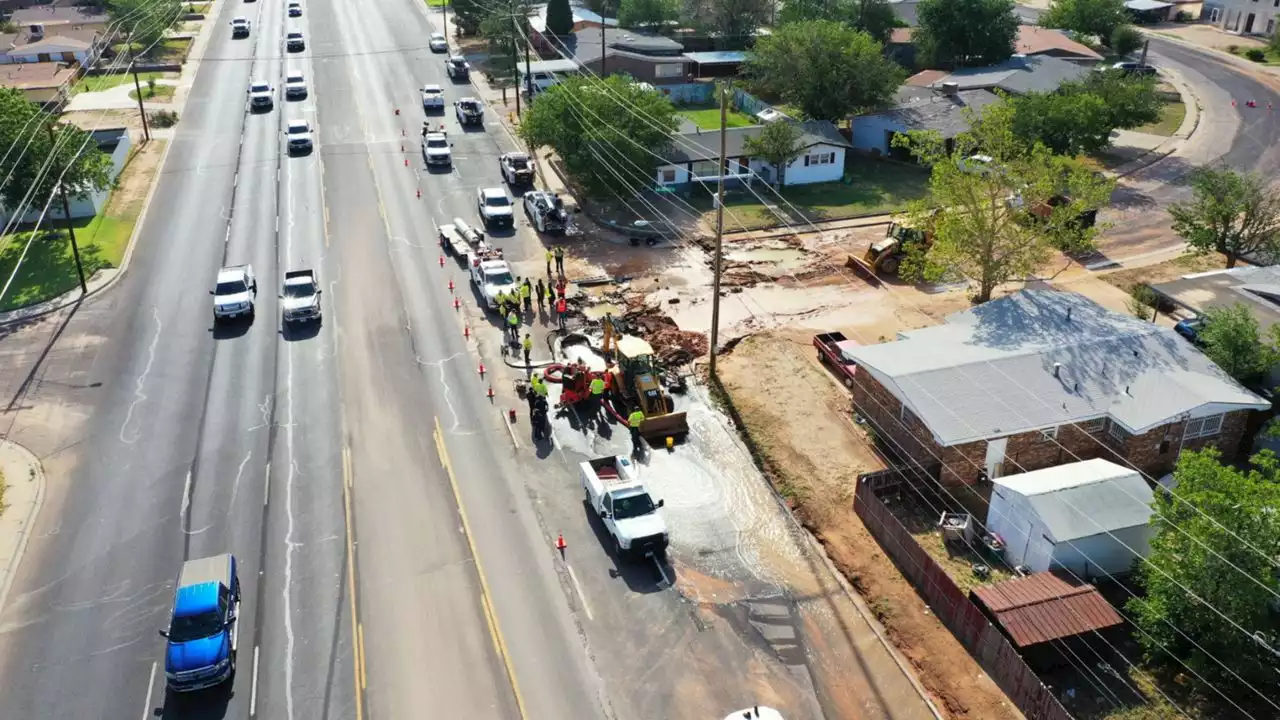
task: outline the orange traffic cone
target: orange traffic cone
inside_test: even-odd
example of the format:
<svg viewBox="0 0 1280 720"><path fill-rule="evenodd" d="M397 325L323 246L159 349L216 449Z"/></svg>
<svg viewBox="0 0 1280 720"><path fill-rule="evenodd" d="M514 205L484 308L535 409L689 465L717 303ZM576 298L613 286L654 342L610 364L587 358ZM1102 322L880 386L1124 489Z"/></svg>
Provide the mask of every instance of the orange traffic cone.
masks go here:
<svg viewBox="0 0 1280 720"><path fill-rule="evenodd" d="M483 363L482 361L479 365L479 374L482 378L484 376L486 371Z"/></svg>
<svg viewBox="0 0 1280 720"><path fill-rule="evenodd" d="M556 548L560 553L563 560L567 546L567 544L564 539L562 533L558 535L556 542Z"/></svg>

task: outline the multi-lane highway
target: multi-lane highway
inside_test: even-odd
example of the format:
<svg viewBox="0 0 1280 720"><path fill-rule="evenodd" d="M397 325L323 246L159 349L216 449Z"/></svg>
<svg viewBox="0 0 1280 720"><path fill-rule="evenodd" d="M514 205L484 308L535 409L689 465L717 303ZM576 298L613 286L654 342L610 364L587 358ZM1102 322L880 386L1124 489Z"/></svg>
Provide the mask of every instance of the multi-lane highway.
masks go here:
<svg viewBox="0 0 1280 720"><path fill-rule="evenodd" d="M475 188L501 186L496 158L516 145L491 110L484 128L463 131L448 108L430 121L444 124L454 145L451 172L427 172L419 156L420 86L444 85L448 104L474 90L444 77L443 58L426 47L441 18L414 2L304 1L304 16L289 19L280 0L220 0L215 24L125 278L101 296L46 323L48 352L32 352L31 377L9 403L17 439L38 436L49 477L48 496L0 619L0 704L2 716L81 719L150 717L401 718L434 714L470 718L717 717L764 700L794 717L926 718L926 704L866 626L843 618L851 609L817 562L787 570L808 577L802 592L773 580L710 579L737 600L692 603L671 584L711 550L674 545L674 567L621 564L602 546L582 506L575 467L593 447L536 453L510 434L475 370L480 361L499 366L495 331L484 326L455 266L441 268L433 228L458 216L475 220ZM185 699L165 691L162 638L182 560L228 551L239 557L244 588L238 677L227 688ZM254 323L213 326L210 289L219 266L251 262L260 282ZM305 330L282 330L276 293L283 271L315 268L323 285L324 324ZM291 157L282 133L289 119L307 119L316 129L314 152ZM516 262L541 257L539 240L524 226L496 240ZM250 80L266 80L277 89L274 109L250 113L245 94ZM282 89L287 71L302 71L311 93L287 102ZM232 40L226 23L237 14L254 21L249 39ZM305 32L306 50L288 53L282 39L289 28ZM566 563L550 545L560 532L571 544ZM447 277L471 306L455 311ZM724 541L715 550L738 563L738 547ZM787 534L774 541L798 553L801 541Z"/></svg>

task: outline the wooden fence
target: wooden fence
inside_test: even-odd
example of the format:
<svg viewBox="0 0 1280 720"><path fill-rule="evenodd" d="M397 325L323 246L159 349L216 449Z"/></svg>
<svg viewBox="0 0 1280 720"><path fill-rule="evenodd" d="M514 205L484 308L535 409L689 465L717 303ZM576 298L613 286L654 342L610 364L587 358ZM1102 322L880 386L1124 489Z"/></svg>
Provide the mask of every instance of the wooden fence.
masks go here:
<svg viewBox="0 0 1280 720"><path fill-rule="evenodd" d="M937 616L952 632L1023 714L1031 720L1068 720L1072 717L1040 680L1005 637L917 542L881 499L880 494L911 485L895 471L889 469L860 478L855 495L854 510L887 554L913 585Z"/></svg>

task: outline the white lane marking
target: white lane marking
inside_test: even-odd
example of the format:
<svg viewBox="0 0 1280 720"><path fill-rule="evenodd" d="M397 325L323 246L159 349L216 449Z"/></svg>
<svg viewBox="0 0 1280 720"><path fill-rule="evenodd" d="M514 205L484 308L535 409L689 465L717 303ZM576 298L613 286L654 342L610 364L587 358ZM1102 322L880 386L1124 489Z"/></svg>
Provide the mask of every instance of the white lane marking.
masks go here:
<svg viewBox="0 0 1280 720"><path fill-rule="evenodd" d="M443 397L450 411L453 421L453 425L449 428L450 432L456 431L460 426L460 420L454 407L451 400L451 388L445 379L445 363L455 359L464 353L458 352L450 356L438 361L425 361L420 358L415 358L419 364L427 366L433 366L438 368L440 372L439 382L444 389Z"/></svg>
<svg viewBox="0 0 1280 720"><path fill-rule="evenodd" d="M119 438L124 444L134 444L139 438L141 433L135 433L131 440L125 437L127 429L132 420L135 411L138 405L148 398L143 392L145 383L154 362L157 348L162 329L162 324L160 320L157 307L153 306L153 317L157 328L148 349L148 357L145 367L135 382L134 398L127 411L126 417L120 429Z"/></svg>
<svg viewBox="0 0 1280 720"><path fill-rule="evenodd" d="M152 716L152 702L151 700L154 688L157 671L157 662L153 661L151 667L147 693L145 699L144 708L141 716L141 720L149 720Z"/></svg>
<svg viewBox="0 0 1280 720"><path fill-rule="evenodd" d="M186 475L184 485L180 511L180 518L185 518L188 512L190 503L190 494L192 482L192 471L189 469Z"/></svg>
<svg viewBox="0 0 1280 720"><path fill-rule="evenodd" d="M507 416L501 412L501 409L499 408L500 419L508 431L516 451L520 449L520 445L513 430L514 423L508 420Z"/></svg>
<svg viewBox="0 0 1280 720"><path fill-rule="evenodd" d="M249 716L256 716L256 707L258 683L259 653L259 646L255 645L254 649L252 681L251 686Z"/></svg>
<svg viewBox="0 0 1280 720"><path fill-rule="evenodd" d="M655 566L658 570L667 586L671 588L672 584L665 572L660 562L656 556L650 556Z"/></svg>
<svg viewBox="0 0 1280 720"><path fill-rule="evenodd" d="M566 562L565 564L570 576L573 585L580 599L583 608L589 620L593 620L593 615L581 586L572 566Z"/></svg>
<svg viewBox="0 0 1280 720"><path fill-rule="evenodd" d="M263 504L265 508L269 501L270 487L271 463L269 461L266 465L264 487Z"/></svg>

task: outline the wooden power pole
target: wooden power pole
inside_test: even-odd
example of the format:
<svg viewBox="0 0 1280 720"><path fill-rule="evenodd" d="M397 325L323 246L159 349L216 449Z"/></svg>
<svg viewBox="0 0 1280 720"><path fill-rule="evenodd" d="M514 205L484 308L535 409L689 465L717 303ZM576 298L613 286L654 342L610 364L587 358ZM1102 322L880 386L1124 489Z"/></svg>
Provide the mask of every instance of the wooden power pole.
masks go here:
<svg viewBox="0 0 1280 720"><path fill-rule="evenodd" d="M718 183L716 205L716 224L715 251L713 263L713 286L712 315L710 337L710 357L709 374L712 379L718 379L716 367L722 266L722 246L724 203L724 191L726 163L727 87L722 85L717 88L720 95L720 145Z"/></svg>

